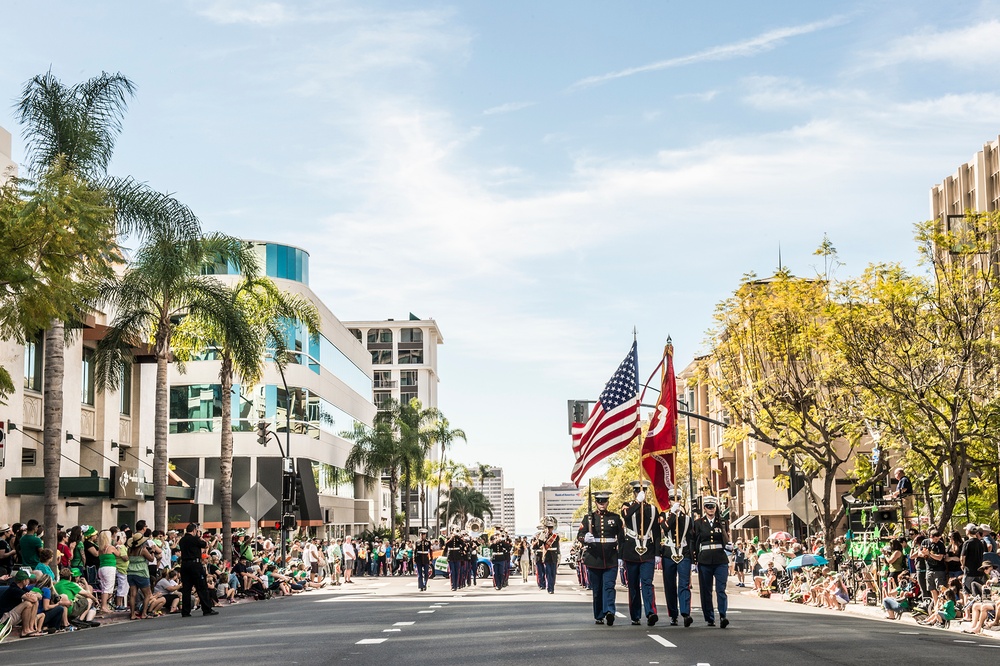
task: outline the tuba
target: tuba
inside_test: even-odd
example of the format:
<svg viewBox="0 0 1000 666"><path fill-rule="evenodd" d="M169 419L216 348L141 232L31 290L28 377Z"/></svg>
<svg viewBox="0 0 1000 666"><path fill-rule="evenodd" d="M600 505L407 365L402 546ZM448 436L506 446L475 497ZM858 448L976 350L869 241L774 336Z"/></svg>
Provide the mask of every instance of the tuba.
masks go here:
<svg viewBox="0 0 1000 666"><path fill-rule="evenodd" d="M468 524L468 529L470 534L473 538L477 538L483 531L484 527L483 520L476 518L472 518Z"/></svg>

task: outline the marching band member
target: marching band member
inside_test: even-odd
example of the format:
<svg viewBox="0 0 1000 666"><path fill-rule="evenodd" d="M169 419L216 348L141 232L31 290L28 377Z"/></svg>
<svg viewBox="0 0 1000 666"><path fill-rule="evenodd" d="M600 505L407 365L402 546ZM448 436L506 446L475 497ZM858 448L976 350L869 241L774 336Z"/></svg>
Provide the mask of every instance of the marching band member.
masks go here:
<svg viewBox="0 0 1000 666"><path fill-rule="evenodd" d="M463 554L464 546L458 528L453 528L451 537L445 542L445 553L448 559L448 564L452 591L458 591L461 580L461 571L463 560Z"/></svg>
<svg viewBox="0 0 1000 666"><path fill-rule="evenodd" d="M595 623L610 626L614 625L616 609L616 590L615 585L618 572L619 545L625 536L620 516L608 510L610 491L599 491L594 493L594 501L597 507L593 513L585 515L576 538L583 546L582 566L586 566L593 598L593 608Z"/></svg>
<svg viewBox="0 0 1000 666"><path fill-rule="evenodd" d="M654 626L658 620L653 583L653 574L656 563L659 559L660 528L656 509L645 501L645 494L649 486L649 481L631 481L635 501L625 510L623 517L625 537L623 541L622 556L625 565L629 594L629 610L633 625L640 625L640 613L644 612L648 626Z"/></svg>
<svg viewBox="0 0 1000 666"><path fill-rule="evenodd" d="M707 496L702 499L704 515L694 522L694 551L697 557L700 588L701 607L708 626L715 626L715 615L713 606L712 589L714 584L720 618L720 626L724 629L730 624L726 616L728 601L726 590L729 563L725 547L729 540L728 528L717 514L718 501L715 497Z"/></svg>
<svg viewBox="0 0 1000 666"><path fill-rule="evenodd" d="M683 508L680 492L673 491L671 495L671 504L668 511L660 514L661 529L663 534L661 553L664 587L668 611L672 627L678 624L678 611L684 619L684 626L689 627L693 621L690 614L691 591L690 587L691 569L691 547L694 541L693 521Z"/></svg>
<svg viewBox="0 0 1000 666"><path fill-rule="evenodd" d="M507 578L512 546L511 542L504 531L498 528L490 542L491 552L491 556L493 567L493 581L495 589L500 590L507 586Z"/></svg>

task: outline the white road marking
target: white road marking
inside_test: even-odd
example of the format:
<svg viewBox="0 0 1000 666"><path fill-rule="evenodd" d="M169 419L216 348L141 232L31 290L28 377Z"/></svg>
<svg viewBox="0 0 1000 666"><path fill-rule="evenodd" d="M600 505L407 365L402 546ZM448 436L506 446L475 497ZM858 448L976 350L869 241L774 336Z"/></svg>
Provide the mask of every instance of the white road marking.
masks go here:
<svg viewBox="0 0 1000 666"><path fill-rule="evenodd" d="M400 621L402 622L397 622L392 626L411 626L415 624L415 622L413 621Z"/></svg>
<svg viewBox="0 0 1000 666"><path fill-rule="evenodd" d="M401 632L401 629L397 628L389 628L383 630L383 633L392 632Z"/></svg>
<svg viewBox="0 0 1000 666"><path fill-rule="evenodd" d="M1000 645L990 644L981 644L978 646L982 647L991 648L1000 648Z"/></svg>
<svg viewBox="0 0 1000 666"><path fill-rule="evenodd" d="M709 663L701 662L700 662L695 666L711 666Z"/></svg>
<svg viewBox="0 0 1000 666"><path fill-rule="evenodd" d="M671 642L661 636L652 634L648 634L650 638L659 643L665 647L672 648L677 647Z"/></svg>
<svg viewBox="0 0 1000 666"><path fill-rule="evenodd" d="M904 635L920 635L920 632L902 631L899 632L899 634Z"/></svg>
<svg viewBox="0 0 1000 666"><path fill-rule="evenodd" d="M963 640L957 639L953 642L960 643L970 644L974 644L978 643L976 641L968 640Z"/></svg>
<svg viewBox="0 0 1000 666"><path fill-rule="evenodd" d="M432 610L422 610L417 612L420 614L426 614L433 613L436 611Z"/></svg>
<svg viewBox="0 0 1000 666"><path fill-rule="evenodd" d="M615 615L620 618L624 618L627 617L623 614L619 612L616 612Z"/></svg>
<svg viewBox="0 0 1000 666"><path fill-rule="evenodd" d="M376 639L363 639L354 644L358 645L367 645L380 644L387 640L386 638L380 638Z"/></svg>

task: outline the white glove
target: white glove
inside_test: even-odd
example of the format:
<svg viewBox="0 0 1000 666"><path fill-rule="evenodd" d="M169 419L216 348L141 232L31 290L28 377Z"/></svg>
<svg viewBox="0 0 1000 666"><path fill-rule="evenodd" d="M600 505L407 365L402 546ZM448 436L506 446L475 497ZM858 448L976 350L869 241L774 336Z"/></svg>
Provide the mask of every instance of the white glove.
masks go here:
<svg viewBox="0 0 1000 666"><path fill-rule="evenodd" d="M660 556L655 556L655 566L658 567L660 566L661 562L662 561Z"/></svg>
<svg viewBox="0 0 1000 666"><path fill-rule="evenodd" d="M622 568L624 563L622 559L619 559L618 562L618 567L621 568Z"/></svg>
<svg viewBox="0 0 1000 666"><path fill-rule="evenodd" d="M675 514L679 514L681 510L681 506L679 502L675 502L670 506L670 511L674 513Z"/></svg>
<svg viewBox="0 0 1000 666"><path fill-rule="evenodd" d="M588 543L592 543L596 540L594 536L591 532L587 532L584 536L584 542L590 544Z"/></svg>
<svg viewBox="0 0 1000 666"><path fill-rule="evenodd" d="M640 491L636 496L636 500L639 502L643 502L645 498L645 493L644 491Z"/></svg>

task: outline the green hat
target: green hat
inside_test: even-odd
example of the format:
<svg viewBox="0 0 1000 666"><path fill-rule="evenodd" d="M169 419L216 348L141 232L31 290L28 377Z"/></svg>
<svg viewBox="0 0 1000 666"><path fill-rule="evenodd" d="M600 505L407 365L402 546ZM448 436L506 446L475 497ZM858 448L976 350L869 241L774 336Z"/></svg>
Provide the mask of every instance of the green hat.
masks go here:
<svg viewBox="0 0 1000 666"><path fill-rule="evenodd" d="M81 569L77 568L72 568L70 571L73 577L78 577L82 575L82 573Z"/></svg>
<svg viewBox="0 0 1000 666"><path fill-rule="evenodd" d="M758 536L754 536L752 540L752 543L757 544L759 543L759 538Z"/></svg>
<svg viewBox="0 0 1000 666"><path fill-rule="evenodd" d="M83 526L83 533L85 537L90 537L96 535L98 531L95 527L91 526Z"/></svg>
<svg viewBox="0 0 1000 666"><path fill-rule="evenodd" d="M34 576L26 571L22 569L17 571L15 575L15 582L21 582L27 580L34 580Z"/></svg>

